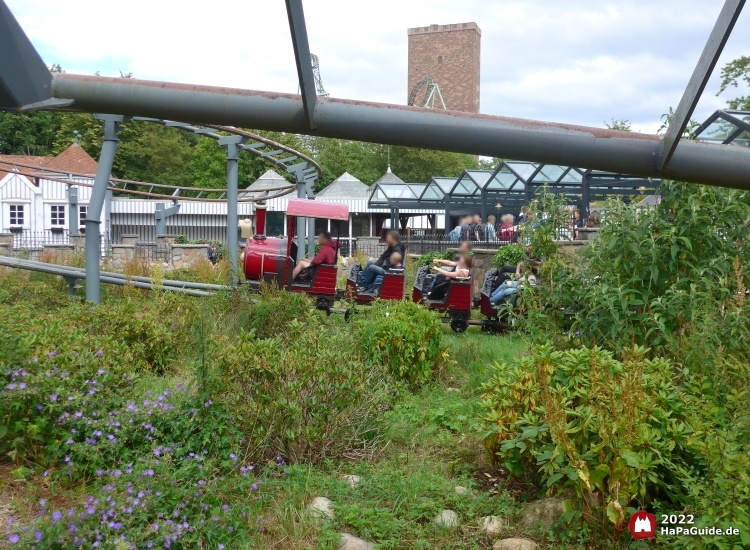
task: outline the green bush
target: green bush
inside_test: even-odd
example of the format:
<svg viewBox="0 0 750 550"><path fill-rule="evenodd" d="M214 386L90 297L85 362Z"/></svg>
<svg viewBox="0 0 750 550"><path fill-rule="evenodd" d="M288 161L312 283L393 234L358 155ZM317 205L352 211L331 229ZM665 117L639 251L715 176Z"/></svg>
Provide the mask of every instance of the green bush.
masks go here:
<svg viewBox="0 0 750 550"><path fill-rule="evenodd" d="M643 508L657 499L679 504L687 499L682 483L695 457L688 442L692 432L685 405L674 383L670 364L662 359L644 359L646 349L636 348L622 361L615 360L611 353L600 349L581 348L562 352L540 347L514 365L496 365L492 379L483 386L483 405L489 430L484 443L496 459L515 475L538 471L537 479L551 494L573 490L588 515L599 513L601 525L609 523L618 534L624 526L626 507L635 502ZM602 508L588 509L590 504L602 499ZM577 511L571 510L567 518L572 518Z"/></svg>
<svg viewBox="0 0 750 550"><path fill-rule="evenodd" d="M323 312L313 312L313 302L305 293L288 292L266 284L262 290L260 298L251 304L248 313L247 330L252 330L258 338L269 338L285 334L293 320L306 320L310 317L310 323L319 324L324 316Z"/></svg>
<svg viewBox="0 0 750 550"><path fill-rule="evenodd" d="M423 254L417 259L416 264L417 267L429 266L433 265L433 259L442 259L449 260L453 258L454 252L450 251L441 252L431 252Z"/></svg>
<svg viewBox="0 0 750 550"><path fill-rule="evenodd" d="M506 245L499 248L493 259L493 265L499 269L508 265L516 265L524 259L525 255L525 246L516 244L514 245Z"/></svg>
<svg viewBox="0 0 750 550"><path fill-rule="evenodd" d="M368 364L380 364L388 366L393 376L403 380L413 387L429 382L449 358L447 348L441 343L442 323L432 312L412 302L376 301L370 309L356 316L352 324L361 353Z"/></svg>
<svg viewBox="0 0 750 550"><path fill-rule="evenodd" d="M235 413L235 421L249 443L249 454L255 458L272 458L279 455L296 462L302 460L316 462L329 458L356 456L360 453L370 453L379 443L381 413L389 408L396 389L386 369L378 364L365 363L359 358L348 333L293 319L284 328L284 335L259 340L252 331L243 333L232 340L220 338L212 342L209 362L212 368L209 379L213 394Z"/></svg>

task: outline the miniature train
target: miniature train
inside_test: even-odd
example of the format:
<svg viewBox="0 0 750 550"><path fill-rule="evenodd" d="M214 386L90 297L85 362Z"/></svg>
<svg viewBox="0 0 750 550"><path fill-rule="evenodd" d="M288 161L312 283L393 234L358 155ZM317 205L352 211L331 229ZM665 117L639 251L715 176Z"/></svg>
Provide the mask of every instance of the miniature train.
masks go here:
<svg viewBox="0 0 750 550"><path fill-rule="evenodd" d="M256 234L247 242L243 257L243 270L249 285L257 287L263 282L294 292L303 292L315 298L317 308L331 314L335 301L346 299L358 305L368 305L376 299L391 300L402 300L404 296L405 276L403 269L386 270L378 296L358 291L357 277L361 269L360 263L352 266L344 289L336 289L338 270L337 264L321 264L312 269L310 279L303 281L293 279L293 271L296 264L297 246L295 238L297 217L328 219L336 221L348 221L349 212L347 204L301 199L289 199L287 210L287 236L278 238L265 236L267 206L261 203L256 205ZM511 318L507 308L499 310L490 303L490 295L495 279L499 274L497 269L488 270L481 292L479 307L484 319L472 319L473 296L472 291L473 269L468 277L451 279L449 289L442 300L428 300L425 291L430 282L429 265L418 270L412 293L412 300L418 303L424 303L431 309L443 313L443 321L449 323L454 332L462 333L471 325L480 325L485 334L495 334L511 327ZM349 320L353 309L349 308L341 310Z"/></svg>
<svg viewBox="0 0 750 550"><path fill-rule="evenodd" d="M297 217L328 219L336 221L348 221L349 212L347 204L301 199L289 199L287 209L287 236L277 238L265 236L266 218L266 204L256 204L256 233L246 244L243 259L243 270L249 284L256 286L263 282L294 292L303 292L316 299L316 307L330 314L335 301L346 298L357 304L367 304L375 300L375 296L357 292L356 278L360 268L359 264L353 266L345 289L341 290L336 288L338 270L337 264L321 264L311 269L311 278L305 281L295 280L292 276L297 256L297 244L295 240ZM404 293L404 275L402 271L386 273L378 298L388 300L402 300ZM346 316L349 317L350 311L346 309Z"/></svg>

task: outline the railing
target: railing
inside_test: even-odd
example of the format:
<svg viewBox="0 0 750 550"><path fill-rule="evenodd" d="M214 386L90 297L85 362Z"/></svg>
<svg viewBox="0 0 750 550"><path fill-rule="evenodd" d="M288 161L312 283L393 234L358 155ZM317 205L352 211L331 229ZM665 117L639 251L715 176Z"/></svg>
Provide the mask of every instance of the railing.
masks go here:
<svg viewBox="0 0 750 550"><path fill-rule="evenodd" d="M66 229L61 231L45 230L47 231L27 231L13 232L13 250L42 250L45 245L64 245L71 244L69 232ZM102 252L106 254L109 249L110 240L108 231L100 237L102 244Z"/></svg>

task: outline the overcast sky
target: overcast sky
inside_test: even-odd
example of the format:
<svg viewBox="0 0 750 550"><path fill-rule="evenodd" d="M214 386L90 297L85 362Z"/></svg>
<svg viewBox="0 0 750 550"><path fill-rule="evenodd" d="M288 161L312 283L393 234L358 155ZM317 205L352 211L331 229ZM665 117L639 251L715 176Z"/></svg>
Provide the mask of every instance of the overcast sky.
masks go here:
<svg viewBox="0 0 750 550"><path fill-rule="evenodd" d="M323 83L332 96L404 104L407 97L407 27L475 21L482 28L481 107L482 113L599 126L613 118L632 120L634 130L656 132L661 114L676 106L725 0L370 0L308 0L304 1L311 51L319 56ZM59 63L68 72L114 76L131 71L138 78L297 93L297 77L283 0L213 1L178 0L5 0L47 64ZM699 122L740 92L732 91L718 98L719 69L728 61L750 53L750 8L744 10L694 116Z"/></svg>

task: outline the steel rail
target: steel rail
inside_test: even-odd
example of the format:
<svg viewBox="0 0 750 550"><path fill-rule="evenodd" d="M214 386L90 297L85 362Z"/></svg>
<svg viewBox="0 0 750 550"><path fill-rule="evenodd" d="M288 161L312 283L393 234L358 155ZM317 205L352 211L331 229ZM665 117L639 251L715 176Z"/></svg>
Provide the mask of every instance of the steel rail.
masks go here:
<svg viewBox="0 0 750 550"><path fill-rule="evenodd" d="M122 114L186 120L200 124L231 124L262 129L406 146L418 147L570 166L585 166L591 169L745 189L750 189L750 149L728 145L717 145L684 140L680 141L669 164L663 172L657 171L662 144L658 136L638 133L495 116L330 98L318 98L315 117L316 130L309 130L300 96L295 95L206 86L55 73L52 84L53 98L74 100L73 109L91 112L117 112Z"/></svg>
<svg viewBox="0 0 750 550"><path fill-rule="evenodd" d="M172 286L182 288L188 288L206 290L222 291L233 290L233 287L223 285L166 279L159 283L166 286ZM151 283L153 279L149 277L141 276L132 276L120 273L110 272L101 272L101 274L111 278L121 278L143 282L147 282ZM22 259L11 259L17 260L25 264L46 266L51 265L58 265L38 261ZM64 269L85 273L84 268L79 268L71 266L58 266Z"/></svg>
<svg viewBox="0 0 750 550"><path fill-rule="evenodd" d="M30 261L0 256L0 266L23 269L82 280L86 280L86 275L85 271L54 264L45 264L42 262L28 263ZM101 272L99 279L101 282L123 286L131 286L151 290L155 290L154 286L158 286L158 289L184 293L192 296L205 297L211 296L211 293L205 291L171 286L154 285L153 282L145 282L129 280L125 278L112 277Z"/></svg>
<svg viewBox="0 0 750 550"><path fill-rule="evenodd" d="M147 197L181 201L219 202L220 203L227 202L227 199L212 199L200 197L176 196L127 189L114 186L108 186L107 189L111 191ZM243 190L243 194L250 193L264 193L270 191L283 190L283 192L275 193L270 195L252 198L239 198L237 202L255 202L264 201L286 195L290 193L297 187L294 183L287 186L265 188L259 191L249 191ZM41 176L40 175L17 170L12 173L32 178L37 177L42 177L46 180L78 186L93 187L93 183L81 182L52 177L47 175ZM202 192L222 193L226 193L226 190L218 189L206 189ZM134 185L151 186L159 186L159 184L153 184L141 182L130 182ZM5 161L0 160L0 165L7 164L11 164L14 166L21 166L20 163ZM194 191L198 188L182 187L175 188L186 191ZM84 177L90 179L92 176L86 176L70 173L74 177Z"/></svg>

